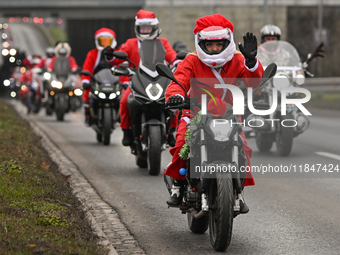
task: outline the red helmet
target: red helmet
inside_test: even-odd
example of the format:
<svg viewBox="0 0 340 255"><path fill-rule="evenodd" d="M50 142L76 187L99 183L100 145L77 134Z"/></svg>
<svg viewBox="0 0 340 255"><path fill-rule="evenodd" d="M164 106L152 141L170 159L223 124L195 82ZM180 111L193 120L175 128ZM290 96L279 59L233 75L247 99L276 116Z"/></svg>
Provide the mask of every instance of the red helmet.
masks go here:
<svg viewBox="0 0 340 255"><path fill-rule="evenodd" d="M116 35L114 31L108 28L102 28L98 30L97 30L95 34L95 40L96 48L99 50L103 50L105 47L110 46L111 48L115 48L117 44L116 39Z"/></svg>

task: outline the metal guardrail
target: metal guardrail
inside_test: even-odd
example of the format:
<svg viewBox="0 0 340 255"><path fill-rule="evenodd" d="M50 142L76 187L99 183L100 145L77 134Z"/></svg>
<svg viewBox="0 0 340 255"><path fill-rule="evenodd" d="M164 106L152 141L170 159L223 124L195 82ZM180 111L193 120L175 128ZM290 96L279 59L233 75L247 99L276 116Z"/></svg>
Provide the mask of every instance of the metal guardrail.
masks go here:
<svg viewBox="0 0 340 255"><path fill-rule="evenodd" d="M305 82L302 86L312 92L324 93L327 92L335 92L339 93L340 91L340 77L323 77L321 78L307 78Z"/></svg>

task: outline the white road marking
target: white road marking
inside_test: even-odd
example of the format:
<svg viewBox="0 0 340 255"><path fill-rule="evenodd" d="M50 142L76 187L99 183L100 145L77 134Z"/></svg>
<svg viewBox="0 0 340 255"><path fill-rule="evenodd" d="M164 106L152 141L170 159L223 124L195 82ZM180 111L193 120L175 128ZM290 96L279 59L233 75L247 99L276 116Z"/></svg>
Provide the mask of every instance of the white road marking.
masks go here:
<svg viewBox="0 0 340 255"><path fill-rule="evenodd" d="M315 152L315 154L326 157L338 160L340 161L340 155L338 155L326 152Z"/></svg>

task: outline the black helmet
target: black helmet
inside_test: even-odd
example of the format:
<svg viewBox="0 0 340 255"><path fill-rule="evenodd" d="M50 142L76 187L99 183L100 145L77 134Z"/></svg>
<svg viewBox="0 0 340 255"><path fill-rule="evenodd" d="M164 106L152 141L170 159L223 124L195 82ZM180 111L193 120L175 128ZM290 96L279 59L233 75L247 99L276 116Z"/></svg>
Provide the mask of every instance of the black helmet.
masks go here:
<svg viewBox="0 0 340 255"><path fill-rule="evenodd" d="M265 41L265 39L264 38L268 36L274 36L278 39L276 40L280 40L281 35L281 31L279 27L271 24L267 24L269 25L265 25L260 31L261 35L261 43L264 43Z"/></svg>

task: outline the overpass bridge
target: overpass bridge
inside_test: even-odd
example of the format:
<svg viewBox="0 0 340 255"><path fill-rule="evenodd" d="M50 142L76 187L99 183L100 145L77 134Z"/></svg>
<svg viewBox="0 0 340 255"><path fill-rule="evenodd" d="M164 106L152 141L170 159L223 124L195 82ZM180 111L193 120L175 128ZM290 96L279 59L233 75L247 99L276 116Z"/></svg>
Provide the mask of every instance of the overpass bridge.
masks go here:
<svg viewBox="0 0 340 255"><path fill-rule="evenodd" d="M88 51L95 47L93 36L96 30L102 27L107 27L112 29L116 32L117 38L117 45L124 43L128 38L135 37L134 28L134 19L136 12L144 6L144 0L59 0L55 1L47 0L0 0L0 19L3 18L7 19L11 17L26 17L31 18L35 17L59 19L62 20L61 28L67 32L68 40L72 48L72 54L76 59L79 65L82 65Z"/></svg>

